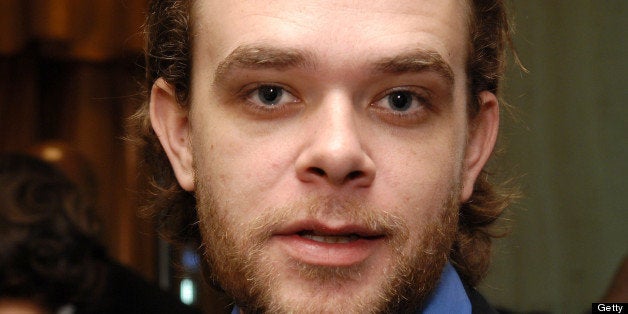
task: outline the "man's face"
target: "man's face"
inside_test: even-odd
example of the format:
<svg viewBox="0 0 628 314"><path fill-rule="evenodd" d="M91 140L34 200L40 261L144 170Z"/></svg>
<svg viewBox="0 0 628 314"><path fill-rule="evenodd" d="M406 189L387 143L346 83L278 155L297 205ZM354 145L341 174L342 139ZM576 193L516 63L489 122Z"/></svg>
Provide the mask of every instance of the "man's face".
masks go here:
<svg viewBox="0 0 628 314"><path fill-rule="evenodd" d="M417 305L432 290L446 261L456 232L458 203L468 198L474 181L485 160L484 151L493 147L471 148L466 143L475 143L468 124L465 61L467 50L467 10L463 1L306 1L282 0L274 1L198 1L193 8L193 47L191 107L185 118L173 119L174 141L182 144L179 151L166 148L182 188L195 191L206 256L214 279L242 305L277 312L359 312L385 310Z"/></svg>

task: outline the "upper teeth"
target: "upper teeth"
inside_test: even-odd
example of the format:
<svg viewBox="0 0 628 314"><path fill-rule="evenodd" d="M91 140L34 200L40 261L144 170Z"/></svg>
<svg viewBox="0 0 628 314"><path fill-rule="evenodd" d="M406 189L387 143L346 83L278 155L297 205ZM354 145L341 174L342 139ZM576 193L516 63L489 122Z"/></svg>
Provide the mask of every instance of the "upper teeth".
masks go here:
<svg viewBox="0 0 628 314"><path fill-rule="evenodd" d="M348 243L356 240L360 237L356 235L340 236L324 236L307 234L303 234L302 237L313 240L313 241L327 243Z"/></svg>

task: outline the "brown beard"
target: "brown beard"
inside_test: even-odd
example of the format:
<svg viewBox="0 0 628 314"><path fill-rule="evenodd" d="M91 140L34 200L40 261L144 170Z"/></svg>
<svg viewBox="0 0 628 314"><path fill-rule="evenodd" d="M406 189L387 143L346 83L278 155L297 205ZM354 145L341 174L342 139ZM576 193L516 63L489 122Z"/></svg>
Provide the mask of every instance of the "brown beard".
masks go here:
<svg viewBox="0 0 628 314"><path fill-rule="evenodd" d="M341 200L323 197L311 198L285 207L265 209L260 216L244 225L237 225L232 218L237 209L229 208L215 197L198 181L197 199L203 244L205 268L209 270L209 280L226 291L246 313L329 312L344 308L345 312L368 313L405 313L414 312L422 306L425 299L436 286L448 257L456 231L458 212L458 185L453 185L451 195L438 210L438 214L421 226L421 230L411 229L403 219L386 211L371 208L359 200ZM275 230L304 212L310 217L320 219L340 217L345 221L365 226L386 236L386 245L394 254L389 270L377 292L367 298L355 300L349 309L337 304L310 303L301 306L281 304L273 294L280 284L276 278L276 271L265 252L265 246ZM331 267L311 265L291 260L291 265L301 278L312 282L314 287L309 293L326 293L317 289L321 287L339 286L357 280L365 270L362 264L346 267ZM418 232L422 235L418 244L411 248L411 252L403 251L410 237L410 232ZM315 309L315 305L328 307Z"/></svg>

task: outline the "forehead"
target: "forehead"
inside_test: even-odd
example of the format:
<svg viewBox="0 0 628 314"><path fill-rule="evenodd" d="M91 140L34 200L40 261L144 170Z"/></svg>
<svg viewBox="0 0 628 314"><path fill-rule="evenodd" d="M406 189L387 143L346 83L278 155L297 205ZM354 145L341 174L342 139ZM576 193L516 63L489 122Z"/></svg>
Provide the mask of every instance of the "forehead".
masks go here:
<svg viewBox="0 0 628 314"><path fill-rule="evenodd" d="M192 9L194 54L195 59L213 60L217 63L239 47L258 44L296 49L309 52L320 60L326 60L329 66L353 64L360 67L360 61L411 50L421 49L438 53L457 72L463 71L468 39L468 10L465 0L408 0L332 1L316 0L304 1L296 0L254 1L195 1Z"/></svg>

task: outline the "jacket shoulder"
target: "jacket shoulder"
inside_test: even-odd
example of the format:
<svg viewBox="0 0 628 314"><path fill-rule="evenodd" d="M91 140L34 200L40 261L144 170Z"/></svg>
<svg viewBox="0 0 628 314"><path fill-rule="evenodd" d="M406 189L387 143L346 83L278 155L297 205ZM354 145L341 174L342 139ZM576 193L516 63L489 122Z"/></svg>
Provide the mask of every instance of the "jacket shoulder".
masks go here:
<svg viewBox="0 0 628 314"><path fill-rule="evenodd" d="M464 285L465 291L468 297L471 304L472 310L472 314L499 314L488 302L476 289L465 284Z"/></svg>

